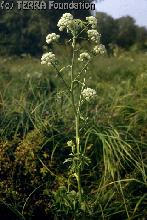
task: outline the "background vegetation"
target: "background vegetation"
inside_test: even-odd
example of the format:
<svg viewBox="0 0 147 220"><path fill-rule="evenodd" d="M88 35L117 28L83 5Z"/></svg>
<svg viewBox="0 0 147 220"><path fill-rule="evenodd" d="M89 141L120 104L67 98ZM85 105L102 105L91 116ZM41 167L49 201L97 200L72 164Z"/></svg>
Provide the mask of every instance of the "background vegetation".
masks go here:
<svg viewBox="0 0 147 220"><path fill-rule="evenodd" d="M132 18L126 17L115 20L104 13L97 13L99 23L98 27L102 36L102 41L108 48L108 54L102 57L96 58L89 68L87 75L89 86L96 89L98 96L91 106L84 105L85 114L81 120L81 128L80 132L82 144L91 160L91 164L83 169L81 178L86 202L79 207L75 190L75 180L70 180L73 193L67 194L68 176L68 164L63 164L70 151L66 142L74 137L74 118L70 103L65 94L62 82L57 77L53 70L40 65L40 58L30 56L42 54L46 34L55 31L55 23L63 12L54 19L54 12L36 11L16 11L6 12L0 10L0 49L1 53L0 66L0 191L0 219L37 219L41 217L45 219L135 219L145 220L147 214L146 210L147 198L146 192L147 132L147 74L146 29L136 26ZM66 65L70 62L70 47L61 45L66 36L63 36L60 47L52 46L62 63ZM80 15L83 19L89 12L85 16L84 11ZM65 72L64 78L68 78L68 72Z"/></svg>
<svg viewBox="0 0 147 220"><path fill-rule="evenodd" d="M61 16L66 10L18 10L16 4L13 10L0 10L0 54L8 54L10 55L15 54L19 55L24 53L34 55L39 55L42 53L45 40L45 36L49 33L55 32L59 32L56 26L57 22ZM135 50L139 49L143 50L147 48L147 42L146 44L147 34L147 29L144 27L140 27L135 24L135 20L129 16L122 17L118 19L114 19L110 16L105 13L97 12L96 16L98 19L99 26L97 27L102 35L102 42L106 47L111 49L116 44L120 47L127 49L131 48ZM90 15L90 11L86 10L68 10L73 14L75 18L85 19L86 16ZM64 34L62 34L62 43L67 36ZM64 0L63 2L71 2L68 0ZM80 2L75 0L72 2ZM91 0L86 2L92 2ZM62 2L58 0L57 2Z"/></svg>

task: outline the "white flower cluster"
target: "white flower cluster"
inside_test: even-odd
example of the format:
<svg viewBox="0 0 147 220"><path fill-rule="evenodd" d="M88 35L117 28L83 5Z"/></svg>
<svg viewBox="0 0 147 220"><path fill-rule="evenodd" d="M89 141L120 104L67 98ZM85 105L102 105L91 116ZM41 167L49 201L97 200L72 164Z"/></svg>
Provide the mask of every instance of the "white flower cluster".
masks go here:
<svg viewBox="0 0 147 220"><path fill-rule="evenodd" d="M56 55L51 52L49 52L44 54L43 53L41 60L41 64L47 64L49 66L56 60L55 56Z"/></svg>
<svg viewBox="0 0 147 220"><path fill-rule="evenodd" d="M72 153L74 153L75 149L75 145L73 141L71 140L67 142L67 146L72 148Z"/></svg>
<svg viewBox="0 0 147 220"><path fill-rule="evenodd" d="M96 91L95 90L90 88L87 88L82 91L82 95L86 101L90 101L90 100L95 98L96 96Z"/></svg>
<svg viewBox="0 0 147 220"><path fill-rule="evenodd" d="M75 146L75 145L72 140L71 140L67 142L67 146L71 147L74 146Z"/></svg>
<svg viewBox="0 0 147 220"><path fill-rule="evenodd" d="M84 53L81 53L79 58L78 59L80 62L87 61L91 59L90 55L86 52L82 52Z"/></svg>
<svg viewBox="0 0 147 220"><path fill-rule="evenodd" d="M97 19L95 17L91 16L87 17L86 18L87 22L88 20L88 24L89 24L93 27L91 28L96 28L97 26Z"/></svg>
<svg viewBox="0 0 147 220"><path fill-rule="evenodd" d="M94 43L99 43L101 35L96 31L98 30L88 30L88 38L92 40L90 41L96 42Z"/></svg>
<svg viewBox="0 0 147 220"><path fill-rule="evenodd" d="M105 46L101 44L97 45L96 45L93 50L93 51L95 55L100 54L104 54L106 51Z"/></svg>
<svg viewBox="0 0 147 220"><path fill-rule="evenodd" d="M58 22L57 26L58 26L60 31L63 31L66 27L68 30L73 20L73 18L72 14L68 13L65 13Z"/></svg>
<svg viewBox="0 0 147 220"><path fill-rule="evenodd" d="M48 44L49 44L54 41L56 42L59 38L60 36L54 33L50 33L52 34L48 34L46 38L47 45Z"/></svg>

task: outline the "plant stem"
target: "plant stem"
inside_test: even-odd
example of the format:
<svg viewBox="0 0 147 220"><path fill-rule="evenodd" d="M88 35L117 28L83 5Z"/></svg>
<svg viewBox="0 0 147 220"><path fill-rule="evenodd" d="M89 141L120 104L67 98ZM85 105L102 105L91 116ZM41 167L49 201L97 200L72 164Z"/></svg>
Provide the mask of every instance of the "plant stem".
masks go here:
<svg viewBox="0 0 147 220"><path fill-rule="evenodd" d="M74 93L73 95L74 90L73 86L74 80L73 81L74 67L75 51L76 38L77 37L73 36L73 40L72 44L73 50L72 62L71 69L71 95L72 103L74 111L75 117L76 133L76 145L78 157L78 162L79 164L80 158L80 145L79 128L79 114L80 114L77 108L76 107L74 97ZM79 196L79 203L81 203L81 184L80 175L81 167L80 167L78 163L77 165L77 180Z"/></svg>
<svg viewBox="0 0 147 220"><path fill-rule="evenodd" d="M80 154L80 144L79 131L79 112L75 118L76 124L76 141L77 149L77 153Z"/></svg>
<svg viewBox="0 0 147 220"><path fill-rule="evenodd" d="M76 143L77 149L78 159L78 163L80 160L80 144L79 129L79 111L76 117L75 116L76 126ZM79 198L79 202L80 204L82 200L81 195L82 195L81 188L81 181L80 177L81 167L80 168L79 164L77 164L77 180L78 186Z"/></svg>
<svg viewBox="0 0 147 220"><path fill-rule="evenodd" d="M71 93L70 89L69 88L62 75L54 63L52 63L52 65L55 69L58 75L62 80L69 93Z"/></svg>
<svg viewBox="0 0 147 220"><path fill-rule="evenodd" d="M72 61L71 68L71 90L70 88L71 94L72 103L73 107L75 116L77 115L77 112L74 99L73 88L73 80L74 66L75 52L75 47L76 39L77 38L73 37L72 47L73 47Z"/></svg>
<svg viewBox="0 0 147 220"><path fill-rule="evenodd" d="M83 72L90 62L89 60L84 66L80 72L75 79L76 80L80 77Z"/></svg>

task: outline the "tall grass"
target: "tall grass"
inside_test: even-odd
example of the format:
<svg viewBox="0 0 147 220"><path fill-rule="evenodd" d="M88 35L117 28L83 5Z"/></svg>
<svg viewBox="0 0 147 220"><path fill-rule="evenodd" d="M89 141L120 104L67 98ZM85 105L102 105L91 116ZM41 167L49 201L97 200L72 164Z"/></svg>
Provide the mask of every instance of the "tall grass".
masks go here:
<svg viewBox="0 0 147 220"><path fill-rule="evenodd" d="M0 189L1 202L0 216L4 216L2 210L4 206L11 216L15 215L15 219L32 219L34 214L36 218L39 216L38 209L40 210L40 216L47 217L51 219L99 219L145 219L146 213L145 205L147 201L146 193L146 169L147 111L146 93L147 89L147 75L146 54L137 54L129 52L121 54L116 57L102 57L96 58L94 63L89 68L89 86L94 86L97 90L98 96L91 106L84 105L85 114L81 119L81 124L80 133L83 150L89 156L91 163L83 168L81 182L84 192L84 201L79 208L78 201L78 196L75 192L76 186L75 178L69 178L68 167L66 163L63 163L69 154L69 149L66 145L67 141L74 136L74 122L72 111L69 100L63 93L63 86L60 80L57 81L57 77L54 71L41 66L39 60L31 58L0 58L0 79L1 83L0 94ZM68 64L68 55L60 58ZM67 193L66 189L70 184L71 193ZM61 50L66 54L67 48Z"/></svg>

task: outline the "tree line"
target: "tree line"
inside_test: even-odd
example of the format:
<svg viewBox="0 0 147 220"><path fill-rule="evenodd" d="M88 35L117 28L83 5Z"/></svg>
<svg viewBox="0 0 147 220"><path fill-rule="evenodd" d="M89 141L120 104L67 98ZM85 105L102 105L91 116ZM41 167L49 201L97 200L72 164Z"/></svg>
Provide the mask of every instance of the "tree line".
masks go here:
<svg viewBox="0 0 147 220"><path fill-rule="evenodd" d="M130 16L126 16L115 19L109 15L105 13L101 12L97 12L96 15L96 16L98 20L98 27L99 31L102 35L102 43L108 47L109 47L114 44L118 45L120 47L125 49L129 49L133 46L134 46L138 49L147 49L147 28L145 27L141 27L137 25L136 26L135 19Z"/></svg>
<svg viewBox="0 0 147 220"><path fill-rule="evenodd" d="M14 54L19 55L23 53L34 55L42 54L42 49L44 44L46 35L52 32L58 32L57 26L56 26L59 19L63 13L68 12L72 13L76 18L85 19L86 16L90 16L92 12L88 10L52 10L54 9L48 10L49 9L41 10L19 10L16 6L11 10L4 10L0 9L0 54L5 54L12 55ZM118 19L114 19L110 16L105 13L97 12L96 16L98 19L98 29L102 36L102 43L108 47L113 44L116 44L122 48L129 49L132 45L136 44L139 49L144 49L147 47L146 43L147 35L147 29L144 27L140 27L135 24L135 20L130 16L122 17ZM67 37L66 34L60 33L61 35L62 41ZM67 0L62 1L70 3L72 0ZM88 3L93 2L93 0L87 0ZM74 0L72 2L81 2L78 0ZM61 0L57 0L56 2L61 2ZM43 0L47 2L49 0Z"/></svg>

